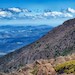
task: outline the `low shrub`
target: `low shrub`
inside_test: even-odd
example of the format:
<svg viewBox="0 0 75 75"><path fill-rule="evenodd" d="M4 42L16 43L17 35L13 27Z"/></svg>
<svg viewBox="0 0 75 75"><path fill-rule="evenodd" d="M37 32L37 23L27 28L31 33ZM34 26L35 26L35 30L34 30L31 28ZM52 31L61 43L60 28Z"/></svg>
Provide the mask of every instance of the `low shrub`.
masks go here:
<svg viewBox="0 0 75 75"><path fill-rule="evenodd" d="M72 60L68 61L64 63L58 65L54 67L57 73L58 72L59 74L64 73L68 73L66 74L74 73L75 71L75 60Z"/></svg>
<svg viewBox="0 0 75 75"><path fill-rule="evenodd" d="M38 67L36 65L31 73L34 75L37 75L38 69Z"/></svg>

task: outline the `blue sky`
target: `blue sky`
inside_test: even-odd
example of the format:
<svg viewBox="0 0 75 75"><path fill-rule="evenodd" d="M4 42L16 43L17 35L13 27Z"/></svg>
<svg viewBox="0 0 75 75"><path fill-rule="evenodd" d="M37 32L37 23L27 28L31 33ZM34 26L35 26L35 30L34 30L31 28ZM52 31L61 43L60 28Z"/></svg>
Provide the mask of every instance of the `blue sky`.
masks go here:
<svg viewBox="0 0 75 75"><path fill-rule="evenodd" d="M55 26L62 23L64 21L68 19L73 18L75 17L75 0L0 0L0 25L11 24L15 24L13 25L18 24L22 25L25 24L23 25L28 24L37 25L44 24L53 25Z"/></svg>
<svg viewBox="0 0 75 75"><path fill-rule="evenodd" d="M63 8L68 8L69 7L74 8L75 2L75 0L0 0L0 7L2 8L15 7L19 7L31 9L40 9L38 8L43 9L48 9L46 8L50 9L49 8L53 10L57 10Z"/></svg>

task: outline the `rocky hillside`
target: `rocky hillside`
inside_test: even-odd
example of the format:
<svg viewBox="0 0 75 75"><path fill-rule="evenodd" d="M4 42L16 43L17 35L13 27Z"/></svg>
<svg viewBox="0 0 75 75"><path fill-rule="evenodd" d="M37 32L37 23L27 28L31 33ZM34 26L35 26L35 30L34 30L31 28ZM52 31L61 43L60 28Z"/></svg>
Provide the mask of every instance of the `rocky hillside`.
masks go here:
<svg viewBox="0 0 75 75"><path fill-rule="evenodd" d="M65 21L63 24L55 28L51 31L49 32L44 36L35 42L18 50L17 50L14 52L8 54L0 58L0 71L8 72L19 69L19 67L24 66L26 64L32 63L34 61L40 59L48 59L56 57L61 55L65 55L75 52L75 19L72 19Z"/></svg>
<svg viewBox="0 0 75 75"><path fill-rule="evenodd" d="M31 64L27 64L26 66L20 67L20 69L19 70L15 72L15 71L8 73L4 74L6 73L2 74L4 73L0 73L0 75L75 75L75 53L73 53L73 54L65 56L60 56L54 59L53 58L51 59L46 60L40 59L42 60L37 60Z"/></svg>

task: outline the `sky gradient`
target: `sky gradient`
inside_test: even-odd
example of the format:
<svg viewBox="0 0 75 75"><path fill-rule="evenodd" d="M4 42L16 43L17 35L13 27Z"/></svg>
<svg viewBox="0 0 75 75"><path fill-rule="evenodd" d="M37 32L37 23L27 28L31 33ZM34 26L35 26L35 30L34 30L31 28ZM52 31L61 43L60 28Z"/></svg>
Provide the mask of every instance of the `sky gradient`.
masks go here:
<svg viewBox="0 0 75 75"><path fill-rule="evenodd" d="M54 26L52 25L57 26L59 24L60 24L64 21L68 19L73 18L75 17L75 0L0 0L0 25L12 24L16 25L14 24L17 24L23 25L28 24L36 25L45 24L51 25Z"/></svg>

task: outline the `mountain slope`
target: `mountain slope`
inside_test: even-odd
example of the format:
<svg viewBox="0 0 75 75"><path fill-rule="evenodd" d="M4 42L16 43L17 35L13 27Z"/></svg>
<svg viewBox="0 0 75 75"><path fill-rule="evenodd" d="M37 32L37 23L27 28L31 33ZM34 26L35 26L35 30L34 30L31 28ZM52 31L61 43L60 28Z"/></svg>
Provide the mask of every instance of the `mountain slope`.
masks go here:
<svg viewBox="0 0 75 75"><path fill-rule="evenodd" d="M13 69L18 69L19 67L24 65L28 63L30 63L38 59L47 59L62 55L65 55L70 53L75 52L75 19L71 19L71 20L66 21L61 25L55 28L51 31L49 32L44 36L40 39L33 43L18 50L14 52L8 54L0 58L0 71L9 72L15 70Z"/></svg>
<svg viewBox="0 0 75 75"><path fill-rule="evenodd" d="M30 64L24 65L26 66L20 67L21 68L17 71L15 71L8 73L4 73L0 72L0 75L75 75L75 53L70 54L72 55L65 56L61 56L54 58L46 60L40 59L42 60L37 60Z"/></svg>

